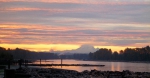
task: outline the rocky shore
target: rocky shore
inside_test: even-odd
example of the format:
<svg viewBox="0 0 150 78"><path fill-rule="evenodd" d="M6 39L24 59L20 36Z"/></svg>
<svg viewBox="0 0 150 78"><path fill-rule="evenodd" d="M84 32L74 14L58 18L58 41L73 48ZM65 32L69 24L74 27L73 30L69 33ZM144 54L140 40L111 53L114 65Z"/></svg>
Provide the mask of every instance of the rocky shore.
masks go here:
<svg viewBox="0 0 150 78"><path fill-rule="evenodd" d="M133 72L128 70L120 71L122 72L118 71L106 71L92 70L90 71L86 70L82 72L80 72L73 70L58 69L54 68L24 68L20 69L16 69L15 72L15 78L150 78L150 72Z"/></svg>

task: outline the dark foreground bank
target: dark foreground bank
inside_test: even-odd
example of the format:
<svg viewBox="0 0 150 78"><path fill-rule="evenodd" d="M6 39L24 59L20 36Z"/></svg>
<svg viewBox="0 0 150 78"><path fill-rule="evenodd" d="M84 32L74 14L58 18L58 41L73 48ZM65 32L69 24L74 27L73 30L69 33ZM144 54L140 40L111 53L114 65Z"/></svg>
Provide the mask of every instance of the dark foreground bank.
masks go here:
<svg viewBox="0 0 150 78"><path fill-rule="evenodd" d="M5 78L150 78L150 72L136 72L128 71L128 70L120 72L118 71L104 71L92 70L90 71L86 70L82 72L80 72L73 70L58 69L54 68L21 68L23 69L10 70L12 69L6 70L5 69L6 74L5 72Z"/></svg>

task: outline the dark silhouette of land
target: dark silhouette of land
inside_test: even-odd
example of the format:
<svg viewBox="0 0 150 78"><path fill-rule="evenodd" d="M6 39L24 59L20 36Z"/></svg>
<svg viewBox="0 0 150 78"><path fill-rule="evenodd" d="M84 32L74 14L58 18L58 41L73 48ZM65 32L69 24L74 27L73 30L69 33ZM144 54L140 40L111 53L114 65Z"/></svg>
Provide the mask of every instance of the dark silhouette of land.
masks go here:
<svg viewBox="0 0 150 78"><path fill-rule="evenodd" d="M0 66L1 69L5 69L4 74L5 78L23 78L21 77L29 78L33 76L35 72L36 73L38 73L34 76L47 77L51 77L55 78L60 77L75 77L73 76L80 77L91 77L89 76L98 77L137 77L142 76L140 77L145 77L149 78L150 77L150 73L148 72L139 72L121 71L123 72L117 71L102 71L94 70L88 71L86 70L82 72L76 72L72 70L54 69L39 69L27 68L21 67L22 63L26 64L25 62L29 61L24 59L35 59L33 60L40 59L73 59L84 60L109 61L131 61L150 62L150 47L148 46L145 47L139 48L126 48L125 50L121 50L118 52L112 52L112 50L111 49L103 48L100 49L95 52L91 52L88 54L83 54L77 53L79 54L65 55L60 55L56 53L36 52L31 51L23 49L15 48L17 49L6 49L2 47L0 47L0 65L8 64L8 68L7 70L5 66ZM68 66L66 65L75 66L91 66L93 65L85 64L86 65L82 64L50 64L48 65ZM9 69L11 64L17 63L18 61L19 67L18 69ZM47 72L50 71L51 71L52 70L57 72L50 72L48 75ZM29 70L34 70L30 74L26 74L31 71ZM66 73L66 72L70 75L64 75L63 73L67 74ZM44 64L40 64L39 65L39 66L43 65L44 67ZM37 66L38 64L34 64ZM17 58L17 62L16 60ZM29 63L28 65L30 65ZM98 64L97 66L99 66ZM21 60L18 60L19 59ZM57 71L58 70L60 71Z"/></svg>
<svg viewBox="0 0 150 78"><path fill-rule="evenodd" d="M102 67L106 65L101 65L89 64L28 64L28 66L84 66L88 67L92 66L97 67Z"/></svg>
<svg viewBox="0 0 150 78"><path fill-rule="evenodd" d="M148 46L140 48L126 48L125 50L121 50L118 52L112 52L112 50L111 49L103 48L100 49L95 52L90 52L89 54L85 54L81 53L83 54L77 53L76 55L76 53L68 55L59 55L58 53L42 52L35 52L23 49L18 48L14 49L9 49L8 47L8 49L1 47L0 48L0 64L8 64L8 60L9 61L11 62L15 60L13 59L36 59L34 60L39 59L37 60L42 59L61 59L59 58L66 59L70 59L87 60L95 60L99 61L97 60L106 61L141 61L141 62L143 61L150 62L150 47Z"/></svg>
<svg viewBox="0 0 150 78"><path fill-rule="evenodd" d="M150 61L149 57L150 59L150 47L148 46L145 47L141 48L126 48L125 50L121 50L118 52L112 52L111 49L102 48L95 52L91 53L89 53L89 59L92 60L97 60L112 61L116 61L114 60L119 61Z"/></svg>

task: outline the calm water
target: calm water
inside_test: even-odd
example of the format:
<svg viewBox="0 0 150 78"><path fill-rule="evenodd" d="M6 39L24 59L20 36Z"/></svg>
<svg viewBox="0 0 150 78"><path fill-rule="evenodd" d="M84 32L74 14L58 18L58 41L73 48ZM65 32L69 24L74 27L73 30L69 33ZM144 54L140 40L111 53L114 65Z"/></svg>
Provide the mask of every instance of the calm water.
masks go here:
<svg viewBox="0 0 150 78"><path fill-rule="evenodd" d="M89 61L73 60L63 60L63 64L95 64L106 65L103 67L90 67L74 66L63 66L62 69L65 69L76 70L80 72L84 70L91 70L93 69L105 71L109 70L110 71L117 71L128 70L138 72L150 72L150 63L139 63L123 62L111 62L95 61ZM42 64L53 64L51 63L56 64L60 64L61 62L61 60L42 60ZM33 63L40 64L40 63L41 62L37 61ZM62 68L59 66L54 66L56 67L52 67L55 68ZM45 68L52 68L48 66L46 67L42 67Z"/></svg>

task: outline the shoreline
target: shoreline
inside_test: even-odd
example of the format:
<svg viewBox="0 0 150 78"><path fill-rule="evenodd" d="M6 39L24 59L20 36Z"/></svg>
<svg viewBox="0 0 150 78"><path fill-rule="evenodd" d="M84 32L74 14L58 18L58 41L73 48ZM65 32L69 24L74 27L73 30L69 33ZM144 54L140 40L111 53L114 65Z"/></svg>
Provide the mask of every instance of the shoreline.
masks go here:
<svg viewBox="0 0 150 78"><path fill-rule="evenodd" d="M60 69L56 68L32 68L28 67L28 68L15 69L15 75L17 78L21 77L19 78L23 77L30 78L94 78L92 77L97 78L105 78L114 77L112 78L117 77L122 78L126 77L124 78L133 77L143 77L150 78L150 72L135 72L127 70L119 71L108 71L94 70L96 69L92 70L88 71L89 70L85 70L81 72L79 72L75 70Z"/></svg>
<svg viewBox="0 0 150 78"><path fill-rule="evenodd" d="M105 62L123 62L136 63L150 63L150 61L124 61L112 60L106 61L108 60L81 60L84 61L91 61L100 62L98 61ZM72 59L75 60L77 59Z"/></svg>
<svg viewBox="0 0 150 78"><path fill-rule="evenodd" d="M91 61L100 62L98 61L105 62L124 62L137 63L150 63L150 61L125 61L113 60L88 60L76 59L62 59L65 60L74 60L87 61ZM61 60L59 59L46 59L47 60ZM36 61L40 59L35 59L37 60L34 59L35 61ZM55 62L53 61L52 61L50 62ZM44 60L45 62L45 58Z"/></svg>

